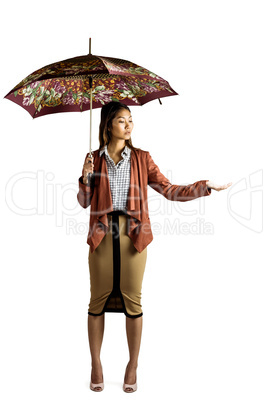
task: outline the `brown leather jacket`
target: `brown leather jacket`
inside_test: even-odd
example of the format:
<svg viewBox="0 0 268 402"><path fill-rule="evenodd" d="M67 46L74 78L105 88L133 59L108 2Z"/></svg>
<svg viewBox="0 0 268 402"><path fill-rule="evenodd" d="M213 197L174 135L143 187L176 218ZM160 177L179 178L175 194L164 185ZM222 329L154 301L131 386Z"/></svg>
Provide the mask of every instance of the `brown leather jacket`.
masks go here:
<svg viewBox="0 0 268 402"><path fill-rule="evenodd" d="M136 148L135 151L131 150L131 167L130 184L127 202L127 213L130 217L128 229L128 234L137 250L141 252L153 239L148 209L147 190L148 185L169 200L185 202L199 197L206 196L211 194L211 188L207 187L205 179L188 185L172 185L169 181L160 171L158 167L154 162L149 152ZM106 162L104 153L100 158L99 149L92 152L94 159L94 172L91 178L90 185L83 183L83 170L82 175L79 179L79 190L77 197L79 203L84 209L91 205L90 216L89 231L87 239L91 252L95 250L107 232L109 227L107 213L113 211L112 199Z"/></svg>

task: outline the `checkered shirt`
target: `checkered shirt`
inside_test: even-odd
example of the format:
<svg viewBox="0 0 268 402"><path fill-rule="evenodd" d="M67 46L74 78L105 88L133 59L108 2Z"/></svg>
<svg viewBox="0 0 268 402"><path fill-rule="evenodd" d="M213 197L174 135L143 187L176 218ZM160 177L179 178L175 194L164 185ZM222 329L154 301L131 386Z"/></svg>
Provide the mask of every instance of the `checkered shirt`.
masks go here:
<svg viewBox="0 0 268 402"><path fill-rule="evenodd" d="M111 192L113 205L114 210L127 210L127 197L129 189L130 181L130 177L131 167L130 163L131 149L125 145L125 147L121 154L123 159L119 161L116 166L112 159L109 155L107 149L107 144L100 151L99 155L105 154Z"/></svg>

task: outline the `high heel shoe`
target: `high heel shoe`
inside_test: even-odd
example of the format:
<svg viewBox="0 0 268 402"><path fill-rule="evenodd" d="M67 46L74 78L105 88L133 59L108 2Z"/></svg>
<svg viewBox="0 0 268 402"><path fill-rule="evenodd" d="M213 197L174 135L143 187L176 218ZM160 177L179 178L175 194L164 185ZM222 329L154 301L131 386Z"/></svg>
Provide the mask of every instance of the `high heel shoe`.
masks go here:
<svg viewBox="0 0 268 402"><path fill-rule="evenodd" d="M103 391L104 387L104 382L102 381L101 383L96 383L98 384L92 383L91 379L90 381L90 388L92 391L99 392ZM102 379L103 381L103 376L102 375ZM97 389L97 388L101 388L102 389Z"/></svg>
<svg viewBox="0 0 268 402"><path fill-rule="evenodd" d="M124 382L123 385L123 390L128 393L131 393L136 391L137 389L137 374L136 376L136 380L135 384L128 384ZM129 389L131 390L128 390Z"/></svg>
<svg viewBox="0 0 268 402"><path fill-rule="evenodd" d="M90 381L90 388L92 391L99 392L103 391L104 387L104 382L103 382L96 384L95 384ZM102 388L100 389L95 389L97 388Z"/></svg>
<svg viewBox="0 0 268 402"><path fill-rule="evenodd" d="M131 385L129 384L124 383L123 386L123 390L128 393L135 392L137 389L137 381L136 383ZM126 390L130 388L132 390Z"/></svg>

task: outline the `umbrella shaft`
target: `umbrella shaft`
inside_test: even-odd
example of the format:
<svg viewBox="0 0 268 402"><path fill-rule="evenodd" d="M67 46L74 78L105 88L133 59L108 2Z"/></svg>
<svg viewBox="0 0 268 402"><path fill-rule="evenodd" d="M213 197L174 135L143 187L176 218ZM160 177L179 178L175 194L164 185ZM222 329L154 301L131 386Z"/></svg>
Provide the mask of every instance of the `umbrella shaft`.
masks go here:
<svg viewBox="0 0 268 402"><path fill-rule="evenodd" d="M91 143L92 127L92 86L90 89L90 148L89 152L91 156Z"/></svg>
<svg viewBox="0 0 268 402"><path fill-rule="evenodd" d="M92 128L92 78L90 75L89 79L90 95L90 146L89 153L90 157L92 156L91 151L91 144Z"/></svg>

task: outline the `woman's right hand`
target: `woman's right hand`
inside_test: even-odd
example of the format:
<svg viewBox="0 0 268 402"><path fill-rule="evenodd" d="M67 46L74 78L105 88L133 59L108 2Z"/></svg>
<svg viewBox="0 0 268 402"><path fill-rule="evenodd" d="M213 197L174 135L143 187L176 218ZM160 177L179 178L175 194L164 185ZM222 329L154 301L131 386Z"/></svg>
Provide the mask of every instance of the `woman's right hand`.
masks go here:
<svg viewBox="0 0 268 402"><path fill-rule="evenodd" d="M88 174L92 174L94 171L93 155L90 159L89 154L89 152L86 156L85 161L83 167L83 180L86 184L87 182L87 180Z"/></svg>

